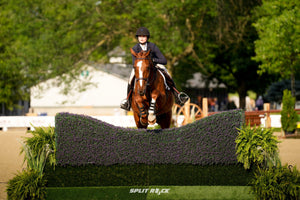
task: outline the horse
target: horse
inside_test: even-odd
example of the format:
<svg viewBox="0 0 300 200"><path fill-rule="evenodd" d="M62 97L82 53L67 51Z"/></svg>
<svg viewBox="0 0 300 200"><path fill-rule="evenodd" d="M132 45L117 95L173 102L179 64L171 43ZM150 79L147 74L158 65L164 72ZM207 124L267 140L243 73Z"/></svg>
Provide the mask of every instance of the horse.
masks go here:
<svg viewBox="0 0 300 200"><path fill-rule="evenodd" d="M135 57L134 70L135 77L134 78L134 89L133 89L131 105L133 112L134 118L137 128L142 128L146 129L150 123L151 126L156 123L159 124L162 129L169 128L171 124L172 116L172 109L174 102L174 97L171 91L166 84L165 78L161 72L154 65L150 57L150 50L146 52L144 51L137 53L134 50L130 49L131 53Z"/></svg>

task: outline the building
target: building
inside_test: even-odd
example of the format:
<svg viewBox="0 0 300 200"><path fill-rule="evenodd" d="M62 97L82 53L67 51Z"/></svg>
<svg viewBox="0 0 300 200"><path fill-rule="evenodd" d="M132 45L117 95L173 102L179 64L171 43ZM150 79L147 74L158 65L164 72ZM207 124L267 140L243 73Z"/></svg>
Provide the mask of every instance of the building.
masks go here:
<svg viewBox="0 0 300 200"><path fill-rule="evenodd" d="M111 63L101 65L97 64L93 65L85 66L79 75L79 81L75 81L67 94L63 94L63 88L56 86L58 81L57 79L52 79L42 83L31 89L30 113L27 115L54 115L59 112L69 112L79 114L83 114L95 116L110 115L124 115L126 114L124 110L120 109L120 101L126 97L127 85L127 80L131 71L131 67L124 64L115 64ZM81 85L85 84L90 83L85 88L81 88Z"/></svg>
<svg viewBox="0 0 300 200"><path fill-rule="evenodd" d="M198 104L202 109L202 98L206 98L208 99L208 103L209 111L217 111L228 110L229 101L227 88L223 83L219 83L216 79L211 80L207 80L204 75L199 72L193 74L193 78L188 80L187 81L184 90L191 98L191 102Z"/></svg>

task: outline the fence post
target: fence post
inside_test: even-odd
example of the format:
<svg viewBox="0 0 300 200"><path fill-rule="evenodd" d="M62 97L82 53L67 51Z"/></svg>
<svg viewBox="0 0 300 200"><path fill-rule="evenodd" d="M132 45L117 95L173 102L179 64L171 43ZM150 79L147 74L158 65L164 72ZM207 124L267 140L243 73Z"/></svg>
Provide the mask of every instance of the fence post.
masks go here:
<svg viewBox="0 0 300 200"><path fill-rule="evenodd" d="M264 106L264 111L266 111L266 116L265 127L267 128L271 128L271 124L270 111L270 103L265 103Z"/></svg>
<svg viewBox="0 0 300 200"><path fill-rule="evenodd" d="M191 123L190 118L191 118L190 113L190 99L188 99L188 101L182 106L184 106L183 115L184 113L184 118L185 118L182 125L187 125L185 124Z"/></svg>
<svg viewBox="0 0 300 200"><path fill-rule="evenodd" d="M208 116L208 103L207 98L203 98L202 103L202 107L203 117L202 115L203 118Z"/></svg>

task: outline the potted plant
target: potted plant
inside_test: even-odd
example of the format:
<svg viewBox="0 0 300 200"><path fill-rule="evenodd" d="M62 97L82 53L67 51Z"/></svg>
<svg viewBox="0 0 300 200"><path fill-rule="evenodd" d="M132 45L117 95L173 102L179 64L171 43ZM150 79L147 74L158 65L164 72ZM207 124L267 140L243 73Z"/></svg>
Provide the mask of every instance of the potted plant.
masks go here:
<svg viewBox="0 0 300 200"><path fill-rule="evenodd" d="M286 89L283 93L282 105L281 118L281 122L282 128L286 135L287 134L294 134L297 127L298 116L295 110L295 106L296 98L291 95L291 91L290 91Z"/></svg>

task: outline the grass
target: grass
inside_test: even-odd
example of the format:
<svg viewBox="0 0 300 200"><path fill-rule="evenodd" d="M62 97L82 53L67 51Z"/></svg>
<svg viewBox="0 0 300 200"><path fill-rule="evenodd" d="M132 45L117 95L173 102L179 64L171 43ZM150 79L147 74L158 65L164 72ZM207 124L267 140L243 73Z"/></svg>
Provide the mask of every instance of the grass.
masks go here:
<svg viewBox="0 0 300 200"><path fill-rule="evenodd" d="M97 199L106 200L174 200L233 200L248 200L255 199L254 195L250 193L250 186L151 186L147 187L131 186L110 186L108 187L67 187L51 188L47 188L47 200L99 200Z"/></svg>
<svg viewBox="0 0 300 200"><path fill-rule="evenodd" d="M124 200L128 199L137 200L142 200L146 199L147 194L140 194L138 193L134 194L130 194L129 192L131 187L123 186L119 187L67 187L51 188L47 188L47 200L101 200Z"/></svg>

